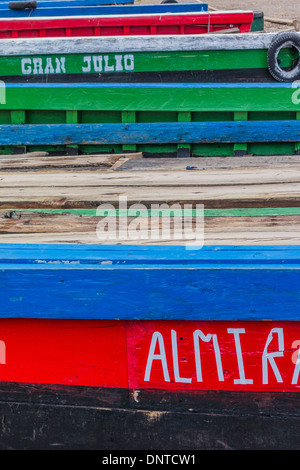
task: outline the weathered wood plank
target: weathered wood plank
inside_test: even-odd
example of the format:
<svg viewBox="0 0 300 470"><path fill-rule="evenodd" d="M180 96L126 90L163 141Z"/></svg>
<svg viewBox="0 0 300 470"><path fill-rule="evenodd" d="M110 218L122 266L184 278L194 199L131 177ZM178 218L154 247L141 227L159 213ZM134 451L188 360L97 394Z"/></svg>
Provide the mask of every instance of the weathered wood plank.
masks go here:
<svg viewBox="0 0 300 470"><path fill-rule="evenodd" d="M128 204L139 202L144 204L148 208L151 204L172 203L179 203L204 204L206 209L211 208L266 207L266 199L269 207L298 207L300 198L299 187L299 168L294 165L269 169L256 167L246 169L240 168L219 170L171 171L156 171L154 180L152 172L132 171L78 172L69 172L67 178L58 172L35 173L29 172L2 172L1 176L0 199L0 209L23 208L95 208L104 202L114 204L115 208L119 208L120 196L127 198Z"/></svg>
<svg viewBox="0 0 300 470"><path fill-rule="evenodd" d="M116 144L129 145L133 144L196 143L237 143L260 142L300 142L300 121L243 121L233 122L219 122L217 127L215 122L145 123L105 124L57 124L43 125L39 124L29 125L0 125L0 145L34 145L105 144Z"/></svg>
<svg viewBox="0 0 300 470"><path fill-rule="evenodd" d="M18 157L12 156L0 156L0 171L12 171L10 170L27 171L36 170L38 171L50 169L52 171L56 169L67 171L65 170L83 169L86 171L90 170L112 168L120 160L120 165L124 164L129 159L141 158L141 153L129 154L123 154L97 155L75 156L60 156L56 157L50 156L43 156L42 152L33 152L33 155L19 155Z"/></svg>
<svg viewBox="0 0 300 470"><path fill-rule="evenodd" d="M62 449L69 450L102 450L107 451L124 449L135 454L139 450L159 450L165 453L165 449L176 452L177 455L187 450L195 451L196 457L195 462L201 464L201 459L197 454L196 450L247 450L251 449L262 450L298 450L298 437L295 431L299 425L299 411L295 412L297 398L288 394L265 396L265 400L271 403L282 401L286 406L283 413L278 413L270 404L265 414L260 411L249 414L249 403L254 402L263 406L261 394L247 398L249 402L237 412L233 411L240 399L234 393L226 397L223 411L216 413L207 406L200 412L185 411L180 413L176 411L137 410L122 408L107 408L96 407L43 405L29 402L25 403L14 402L2 404L2 419L7 425L1 428L1 449L32 450ZM291 408L288 399L294 407L287 420L286 411ZM139 431L132 437L132 429ZM154 396L153 401L159 398Z"/></svg>
<svg viewBox="0 0 300 470"><path fill-rule="evenodd" d="M217 157L203 158L199 159L198 157L182 158L153 158L149 157L132 160L129 159L120 166L118 170L140 171L138 170L155 171L159 170L171 172L175 170L188 170L191 172L194 170L220 169L247 168L256 167L261 169L266 167L270 169L276 167L286 167L290 165L294 165L296 166L300 164L300 155L273 155L269 156L261 155L260 157L248 155L237 158L235 157Z"/></svg>
<svg viewBox="0 0 300 470"><path fill-rule="evenodd" d="M103 243L97 236L96 229L100 219L96 216L69 214L52 214L34 213L19 211L0 211L0 243L42 243L99 244ZM273 216L249 217L242 216L230 217L205 217L204 224L205 235L204 240L205 245L271 245L295 245L299 244L300 224L299 216L285 215L280 216L275 214ZM154 243L161 245L185 245L186 241L175 234L173 225L170 227L170 240L160 239L147 239L127 240L113 239L112 231L110 244L129 244L150 245ZM151 227L151 220L139 218L140 228L146 236ZM163 222L161 217L158 226L161 234ZM133 218L128 217L127 228ZM117 220L116 229L120 226ZM196 221L193 219L194 227Z"/></svg>
<svg viewBox="0 0 300 470"><path fill-rule="evenodd" d="M55 50L56 54L73 53L94 53L125 52L123 51L137 52L141 50L146 51L177 51L188 50L192 51L201 50L227 50L234 49L239 50L268 49L276 33L261 33L251 34L244 33L231 35L226 34L214 35L207 34L198 38L192 35L183 35L179 37L175 35L168 36L168 38L155 36L150 37L144 36L105 37L73 38L52 38L10 39L5 42L6 46L5 50L0 51L0 55L23 55L25 49L27 55L49 54L49 51Z"/></svg>
<svg viewBox="0 0 300 470"><path fill-rule="evenodd" d="M167 189L173 187L181 188L186 187L192 188L197 186L199 190L205 187L218 187L232 185L260 185L294 183L300 183L300 167L295 163L278 167L274 164L271 168L256 166L248 168L244 167L226 168L208 168L191 171L181 170L172 170L172 162L170 162L170 170L159 170L154 173L150 171L137 171L131 170L98 172L80 171L69 172L66 182L64 171L52 174L50 169L47 174L39 174L35 172L29 172L25 173L16 171L0 173L1 177L1 188L9 187L24 188L32 188L36 187L47 188L61 187L68 188L81 187L83 190L97 186L100 191L106 187L126 188L130 191L136 191L147 186ZM88 157L80 157L84 160L90 161Z"/></svg>

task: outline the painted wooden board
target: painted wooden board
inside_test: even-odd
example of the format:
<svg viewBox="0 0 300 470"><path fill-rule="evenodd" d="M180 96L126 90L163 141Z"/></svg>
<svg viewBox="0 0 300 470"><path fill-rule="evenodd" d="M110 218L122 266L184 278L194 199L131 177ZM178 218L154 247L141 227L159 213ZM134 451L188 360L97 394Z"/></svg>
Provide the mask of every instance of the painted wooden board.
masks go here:
<svg viewBox="0 0 300 470"><path fill-rule="evenodd" d="M298 100L299 90L290 83L263 83L259 84L251 83L232 84L188 83L165 84L161 83L143 84L103 84L91 83L75 84L71 83L57 84L13 84L7 83L5 87L6 100L0 104L0 109L15 110L25 109L32 110L84 110L104 111L108 117L107 111L180 111L197 112L212 111L216 112L225 111L260 111L264 112L275 111L300 111Z"/></svg>
<svg viewBox="0 0 300 470"><path fill-rule="evenodd" d="M137 51L135 42L127 40L121 43L105 38L93 38L87 42L86 38L70 39L63 41L44 38L44 40L7 40L7 48L0 53L0 78L6 82L86 82L126 82L135 83L144 82L148 83L155 82L165 83L172 82L203 82L207 83L216 82L274 82L275 78L269 73L267 61L267 41L255 42L256 49L252 43L255 38L263 35L247 35L247 41L243 41L242 33L238 39L233 35L228 36L235 38L228 42L221 37L215 38L211 34L212 41L205 41L207 49L197 36L193 36L194 42L188 41L181 43L170 37L171 45L161 37L154 45L149 44L148 37L139 36L140 40ZM288 48L280 52L281 67L291 67L295 57ZM248 43L250 48L241 48ZM169 50L165 51L167 43ZM153 49L147 49L151 45Z"/></svg>
<svg viewBox="0 0 300 470"><path fill-rule="evenodd" d="M300 268L299 263L299 251L297 246L257 247L205 247L188 251L186 247L142 246L95 246L85 247L56 245L15 245L3 244L1 248L0 281L2 296L0 314L2 318L111 319L130 320L142 319L177 320L282 320L282 305L284 305L284 320L298 320L298 313ZM129 304L126 299L133 285L135 293Z"/></svg>
<svg viewBox="0 0 300 470"><path fill-rule="evenodd" d="M231 11L180 13L172 13L137 15L111 15L76 17L34 18L12 18L0 20L0 39L41 37L88 36L119 36L138 35L200 34L236 28L242 33L250 32L253 19L253 11Z"/></svg>
<svg viewBox="0 0 300 470"><path fill-rule="evenodd" d="M45 145L49 144L56 145L79 144L124 144L142 144L189 143L237 143L260 142L300 142L300 120L293 121L250 121L220 122L216 128L215 122L204 123L200 122L186 123L149 123L103 124L72 124L62 125L58 124L44 125L0 125L0 145Z"/></svg>
<svg viewBox="0 0 300 470"><path fill-rule="evenodd" d="M145 390L189 393L202 391L273 392L300 392L299 338L300 330L299 322L278 321L274 322L257 322L145 321L100 321L0 319L0 366L1 382L95 387L102 389L127 389L134 393L138 402L139 391Z"/></svg>
<svg viewBox="0 0 300 470"><path fill-rule="evenodd" d="M58 39L56 38L30 38L8 39L5 43L5 50L0 50L0 56L10 56L23 55L25 50L27 56L36 55L47 55L51 51L55 51L56 54L69 54L78 53L86 55L88 53L96 54L100 51L104 53L139 52L142 44L142 50L145 52L157 52L162 51L166 52L187 51L231 50L247 50L268 49L277 33L260 33L250 34L246 33L242 34L206 34L200 37L196 35L172 35L168 36L168 41L163 35L147 36L127 36L121 37L117 36L109 37L84 37L72 38L66 37Z"/></svg>
<svg viewBox="0 0 300 470"><path fill-rule="evenodd" d="M66 129L71 129L74 124L114 124L129 125L128 129L136 124L159 128L156 123L170 123L170 129L177 123L189 122L188 126L193 126L195 122L207 124L213 128L213 122L230 121L230 125L239 126L238 121L244 121L241 126L256 126L248 121L267 121L272 128L272 121L281 121L280 126L284 127L288 121L293 121L294 130L298 128L297 119L300 108L299 88L292 83L270 83L140 83L136 84L116 83L6 83L0 90L2 97L0 108L1 124L25 125L52 124L67 124ZM146 157L155 154L169 156L179 155L181 147L186 145L179 135L178 140L172 143L151 143L129 144L125 142L105 144L84 143L74 150L78 153L121 153L125 151L143 152ZM287 128L287 143L284 134L281 142L255 142L244 144L242 152L257 155L293 154L298 152L297 135L292 134L292 128ZM215 142L209 139L190 144L187 153L194 156L222 156L239 154L233 138L229 136L229 143L220 138ZM4 154L19 152L46 151L66 153L67 147L72 140L66 140L60 145L35 145L27 146L3 145L7 135L3 132L0 136L3 140L0 152Z"/></svg>
<svg viewBox="0 0 300 470"><path fill-rule="evenodd" d="M1 368L6 370L0 371L2 382L38 383L43 384L79 385L83 386L127 388L126 342L124 321L114 322L104 321L98 322L54 321L30 321L20 319L16 320L2 321L0 326L4 343L0 343L1 355ZM22 358L19 356L23 349Z"/></svg>
<svg viewBox="0 0 300 470"><path fill-rule="evenodd" d="M179 12L196 12L208 10L208 5L204 3L151 4L147 5L127 5L119 6L123 3L134 3L130 1L126 2L111 2L116 4L112 6L99 6L102 2L98 2L87 1L78 0L70 1L60 2L38 2L36 9L13 10L8 7L8 3L1 2L0 5L1 18L24 17L40 17L63 16L109 15L145 14L152 13Z"/></svg>
<svg viewBox="0 0 300 470"><path fill-rule="evenodd" d="M298 322L287 323L259 322L158 322L130 322L126 324L127 338L129 387L135 391L146 388L176 390L187 392L206 390L265 391L300 391L299 382L300 365L298 359L299 342L298 337L300 332Z"/></svg>

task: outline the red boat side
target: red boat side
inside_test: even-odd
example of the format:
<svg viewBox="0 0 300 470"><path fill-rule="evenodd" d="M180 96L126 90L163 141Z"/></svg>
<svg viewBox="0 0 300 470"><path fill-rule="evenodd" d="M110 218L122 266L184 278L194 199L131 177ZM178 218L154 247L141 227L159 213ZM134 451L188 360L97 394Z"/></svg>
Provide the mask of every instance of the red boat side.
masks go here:
<svg viewBox="0 0 300 470"><path fill-rule="evenodd" d="M197 13L133 15L113 16L102 16L39 18L28 18L18 19L12 18L0 20L0 39L17 38L50 37L108 36L137 35L161 35L184 34L202 34L238 28L241 33L246 33L251 31L251 27L254 17L254 13L250 11L221 11L216 12L203 12Z"/></svg>

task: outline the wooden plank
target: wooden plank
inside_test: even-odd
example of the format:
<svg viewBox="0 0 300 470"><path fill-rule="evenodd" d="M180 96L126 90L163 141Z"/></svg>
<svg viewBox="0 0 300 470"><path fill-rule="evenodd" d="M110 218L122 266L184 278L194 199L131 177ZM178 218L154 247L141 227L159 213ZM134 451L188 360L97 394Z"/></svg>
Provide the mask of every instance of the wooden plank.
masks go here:
<svg viewBox="0 0 300 470"><path fill-rule="evenodd" d="M1 367L2 381L7 382L49 384L78 385L123 388L127 388L127 374L125 326L123 321L114 322L108 321L95 322L57 321L19 320L1 320L2 337L1 348Z"/></svg>
<svg viewBox="0 0 300 470"><path fill-rule="evenodd" d="M108 37L70 38L66 37L58 39L54 38L7 39L5 50L0 50L0 56L14 56L23 55L26 50L26 56L37 55L48 55L50 51L55 51L55 54L65 54L67 50L69 55L76 53L80 54L91 53L89 54L108 53L137 52L142 50L146 52L167 51L197 51L220 50L251 50L268 49L276 33L263 33L250 34L244 33L231 35L225 34L222 35L208 34L203 35L200 42L195 35L183 35L179 37L175 35L171 35L166 42L165 37L157 36L140 36Z"/></svg>
<svg viewBox="0 0 300 470"><path fill-rule="evenodd" d="M36 211L22 211L14 210L0 211L0 243L37 243L100 244L101 242L97 236L96 230L100 217L94 209L94 215L89 215L83 210L74 210L73 214L68 212L60 214L46 209L44 214L42 209ZM235 214L234 216L226 216L226 211L207 210L204 222L205 235L204 240L205 245L267 245L271 246L278 245L298 245L300 229L299 208L298 215L287 215L297 208L291 208L287 211L276 209L272 215L260 216L248 216L239 215L238 209L227 212ZM112 231L109 244L129 244L150 245L154 243L160 245L186 245L186 240L176 235L171 225L169 241L162 238L152 239L148 238L132 240L118 238L114 240ZM149 210L149 219L139 218L140 228L146 235L151 225L150 219L151 215ZM127 211L127 228L133 219L132 211ZM163 215L159 220L160 235L162 233ZM225 212L220 216L212 216L214 212ZM271 209L265 209L263 212L272 214ZM251 213L260 212L258 208ZM247 213L247 210L241 211L241 213ZM197 222L193 219L194 227ZM278 216L278 212L283 214Z"/></svg>
<svg viewBox="0 0 300 470"><path fill-rule="evenodd" d="M84 169L85 171L99 169L108 169L113 167L120 160L120 165L124 164L129 159L141 158L141 153L120 154L118 155L113 154L107 155L68 156L48 156L46 152L33 152L30 154L20 155L17 157L9 156L0 156L0 171L10 171L14 170L23 171L42 171L51 169L51 171L60 170L68 171L69 170L74 171L74 169Z"/></svg>
<svg viewBox="0 0 300 470"><path fill-rule="evenodd" d="M203 83L197 84L193 83L165 84L101 84L92 83L80 84L68 83L60 84L52 83L46 84L40 83L34 84L6 83L6 103L1 104L1 109L19 109L22 102L22 109L49 110L74 110L74 102L78 110L117 111L123 110L132 111L202 111L259 111L268 112L290 111L297 112L300 108L300 104L294 104L292 100L293 89L287 83L265 83L253 84L249 83L233 84L215 84Z"/></svg>
<svg viewBox="0 0 300 470"><path fill-rule="evenodd" d="M166 392L188 394L199 391L274 392L297 392L300 372L300 367L297 361L299 345L299 322L278 321L274 322L182 321L104 321L16 319L1 320L0 366L2 382L30 384L66 385L91 387L128 389L138 397L140 390L162 390Z"/></svg>
<svg viewBox="0 0 300 470"><path fill-rule="evenodd" d="M267 198L269 207L299 207L299 167L293 165L285 167L274 167L270 170L257 167L249 168L216 170L172 171L170 175L168 171L155 171L155 179L153 179L153 171L106 171L102 173L90 172L79 173L70 171L67 178L62 174L49 171L45 173L19 172L12 173L3 171L1 175L0 204L1 209L20 208L79 208L84 209L95 208L105 201L113 205L118 210L121 196L126 196L129 205L137 202L145 204L145 208L151 208L151 204L172 203L178 203L205 204L205 209L224 208L265 207Z"/></svg>
<svg viewBox="0 0 300 470"><path fill-rule="evenodd" d="M18 389L14 395L10 386L10 393L16 401L2 401L2 418L6 425L1 428L1 448L26 450L30 449L45 450L61 449L66 450L102 450L106 459L99 461L109 465L109 458L118 455L121 448L127 450L126 455L134 457L141 450L145 449L156 458L161 456L158 451L165 455L165 448L178 455L178 463L180 457L195 456L194 463L201 465L201 456L198 450L247 450L251 449L264 450L294 450L298 448L298 438L295 432L299 425L298 395L285 393L239 395L235 392L204 394L195 394L200 405L188 406L185 401L185 407L178 411L178 405L184 398L180 393L172 403L163 395L165 402L159 393L148 395L148 406L137 410L137 402L129 407L71 406L64 403L65 393L60 390L51 393L57 398L50 403L42 404L37 401L37 396L47 399L47 390L40 391L37 387L27 387L27 400L19 401ZM164 402L166 408L157 410L154 403ZM132 429L139 429L133 442ZM107 450L113 450L115 454L107 454ZM59 399L60 405L55 405ZM186 455L189 450L193 453ZM80 394L84 396L85 390Z"/></svg>
<svg viewBox="0 0 300 470"><path fill-rule="evenodd" d="M8 125L0 125L0 145L45 145L49 144L58 145L101 144L121 144L127 146L122 150L136 151L135 144L190 143L236 143L259 142L300 142L300 121L255 121L219 122L217 127L214 122L146 123L104 124L60 124ZM128 117L124 118L129 121Z"/></svg>
<svg viewBox="0 0 300 470"><path fill-rule="evenodd" d="M99 6L103 2L99 1L93 3L92 1L86 2L78 0L74 1L69 0L62 2L55 1L39 2L36 9L15 10L9 9L8 2L0 2L1 18L16 17L36 17L67 16L106 15L124 15L173 12L173 13L188 12L194 12L207 11L208 5L204 3L170 4L132 5L120 5L123 3L133 3L132 0L127 2L123 1L118 1L112 6L107 6L111 2L107 1L105 6Z"/></svg>
<svg viewBox="0 0 300 470"><path fill-rule="evenodd" d="M237 168L268 168L277 167L275 168L290 166L288 165L297 166L300 162L300 156L296 155L262 155L258 157L256 156L246 155L237 159L234 157L218 157L202 158L194 157L178 159L176 158L153 158L149 157L145 158L140 158L133 160L129 159L120 166L117 171L167 171L171 172L181 170L186 170L191 173L196 170L219 169L223 170Z"/></svg>
<svg viewBox="0 0 300 470"><path fill-rule="evenodd" d="M153 321L151 322L130 322L127 326L129 388L135 390L150 389L174 391L180 390L184 393L203 390L267 391L297 391L300 368L297 364L299 323L239 322L167 322Z"/></svg>
<svg viewBox="0 0 300 470"><path fill-rule="evenodd" d="M1 246L0 282L2 287L2 297L0 313L1 318L20 318L136 320L146 319L173 320L222 320L239 321L281 320L283 303L285 320L298 320L298 290L300 273L298 248L281 246L273 247L206 247L190 250L185 247L149 246L100 246L84 247L60 245L56 246L5 245ZM130 303L123 301L134 284L135 294ZM33 295L39 289L39 297Z"/></svg>
<svg viewBox="0 0 300 470"><path fill-rule="evenodd" d="M299 184L300 176L299 167L296 163L277 167L275 165L271 168L256 166L249 168L243 167L196 170L191 171L183 170L155 170L155 180L153 172L145 170L138 171L129 170L97 172L89 171L76 171L68 173L68 180L66 180L63 168L61 172L52 174L51 169L45 174L39 174L35 172L28 172L24 173L19 171L5 172L1 175L1 186L0 191L9 188L13 191L26 190L30 193L31 189L39 188L41 192L43 187L45 193L53 187L57 191L70 189L70 195L74 188L84 191L96 189L100 196L102 192L107 192L108 188L115 187L114 191L121 193L126 190L129 197L136 192L142 194L143 190L148 191L148 196L146 200L156 199L155 195L151 194L146 188L156 188L156 191L169 190L169 197L177 188L178 194L182 190L194 192L197 188L200 194L211 190L216 192L225 190L225 188L237 186L237 190L242 192L247 188L251 190L252 186L260 187L262 191L272 189L273 185L281 185L293 188L293 185ZM116 196L112 194L112 201L116 201ZM105 161L113 162L114 158ZM13 163L15 170L17 162ZM270 196L276 192L270 192ZM91 162L88 158L87 164ZM93 156L89 159L97 158ZM74 158L70 158L71 163ZM23 166L21 161L21 170ZM55 158L53 159L56 166ZM199 199L196 197L195 202Z"/></svg>
<svg viewBox="0 0 300 470"><path fill-rule="evenodd" d="M219 30L223 30L225 25L233 28L237 27L241 33L246 33L251 31L251 27L254 15L252 11L241 11L237 10L227 11L220 11L214 12L191 12L172 13L120 15L84 16L55 17L25 18L1 18L0 23L0 38L5 39L15 37L36 37L38 32L42 30L46 36L57 37L63 37L67 35L67 29L70 29L70 36L78 37L83 36L93 36L102 35L110 36L119 35L132 35L153 34L154 29L149 27L155 25L155 34L202 34ZM208 32L208 23L210 27Z"/></svg>
<svg viewBox="0 0 300 470"><path fill-rule="evenodd" d="M105 6L116 5L114 4L120 5L124 4L128 5L134 2L131 0L118 0L114 1L108 0L66 0L52 0L43 0L38 3L38 7L45 7L49 8L53 7L80 6L96 6L101 5ZM10 0L0 0L0 4L2 8L8 8L8 4L10 3Z"/></svg>

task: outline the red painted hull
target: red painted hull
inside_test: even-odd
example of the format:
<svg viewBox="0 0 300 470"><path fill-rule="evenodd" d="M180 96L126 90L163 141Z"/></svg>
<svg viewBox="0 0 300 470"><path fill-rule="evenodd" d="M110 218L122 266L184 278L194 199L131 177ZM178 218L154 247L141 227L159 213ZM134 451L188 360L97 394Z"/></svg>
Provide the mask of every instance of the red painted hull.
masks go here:
<svg viewBox="0 0 300 470"><path fill-rule="evenodd" d="M238 28L241 33L245 33L250 32L254 16L253 12L215 12L211 13L200 13L176 14L121 16L75 17L40 18L32 19L28 18L22 19L14 19L0 20L0 39L17 38L50 37L107 36L132 35L162 35L185 34L201 34L220 31L230 28Z"/></svg>
<svg viewBox="0 0 300 470"><path fill-rule="evenodd" d="M175 392L187 393L213 390L259 392L299 392L300 386L298 353L300 342L300 322L219 322L133 321L56 320L30 320L1 319L0 324L0 377L2 382L67 385L137 390L163 390L170 393Z"/></svg>

